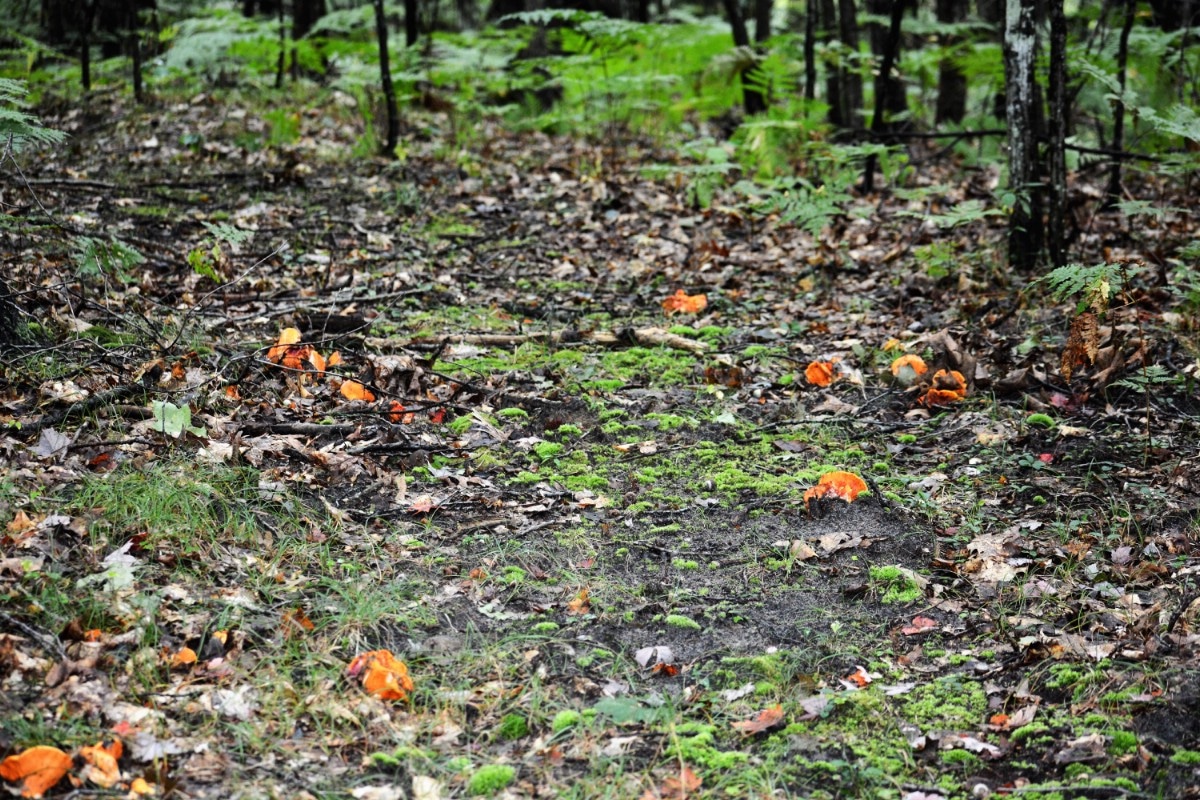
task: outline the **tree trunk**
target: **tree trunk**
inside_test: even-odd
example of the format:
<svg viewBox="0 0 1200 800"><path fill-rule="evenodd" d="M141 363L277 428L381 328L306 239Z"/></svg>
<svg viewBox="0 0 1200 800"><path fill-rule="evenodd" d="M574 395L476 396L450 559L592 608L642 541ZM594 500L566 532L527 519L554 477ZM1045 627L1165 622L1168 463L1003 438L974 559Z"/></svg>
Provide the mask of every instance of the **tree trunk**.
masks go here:
<svg viewBox="0 0 1200 800"><path fill-rule="evenodd" d="M0 353L5 353L16 345L21 343L24 338L21 334L20 323L20 310L16 304L14 295L9 289L4 277L0 275Z"/></svg>
<svg viewBox="0 0 1200 800"><path fill-rule="evenodd" d="M309 33L315 25L327 12L325 0L293 0L293 40L300 40Z"/></svg>
<svg viewBox="0 0 1200 800"><path fill-rule="evenodd" d="M967 94L967 81L965 75L957 65L952 55L943 55L939 68L938 91L935 116L935 123L960 123L965 118ZM966 19L968 9L966 0L936 0L936 15L938 23L947 24L958 23ZM940 34L939 41L944 50L949 50L957 44L961 37L954 35Z"/></svg>
<svg viewBox="0 0 1200 800"><path fill-rule="evenodd" d="M386 105L387 123L387 138L381 154L389 158L394 158L399 136L399 120L397 103L390 71L390 65L388 41L388 32L384 7L384 0L373 0L377 36L378 40L381 81Z"/></svg>
<svg viewBox="0 0 1200 800"><path fill-rule="evenodd" d="M1040 194L1038 183L1036 135L1036 82L1035 67L1037 44L1035 17L1037 0L1007 0L1005 23L1004 48L1006 115L1009 134L1009 187L1014 196L1013 209L1009 224L1009 265L1027 272L1035 266L1043 240Z"/></svg>
<svg viewBox="0 0 1200 800"><path fill-rule="evenodd" d="M1006 0L977 0L978 13L980 18L994 28L996 40L1002 41L1004 28ZM993 99L993 115L999 120L1004 120L1006 111L1006 98L1002 85L997 91Z"/></svg>
<svg viewBox="0 0 1200 800"><path fill-rule="evenodd" d="M773 3L772 0L754 0L755 37L755 42L760 44L768 40L771 35L771 20Z"/></svg>
<svg viewBox="0 0 1200 800"><path fill-rule="evenodd" d="M888 27L873 23L869 26L869 40L873 55L881 65L875 81L875 93L877 100L881 93L884 99L884 130L893 130L894 123L891 118L906 115L908 110L906 90L902 81L892 73L891 67L885 70L882 65L888 58L890 51L894 67L899 43L899 27L896 19L909 4L908 0L868 0L867 9L870 13L889 17L891 23ZM897 34L896 39L892 39L893 33ZM875 106L877 113L879 107L877 102Z"/></svg>
<svg viewBox="0 0 1200 800"><path fill-rule="evenodd" d="M142 66L140 15L136 5L131 3L128 9L128 45L132 69L132 81L135 100L139 103L144 102Z"/></svg>
<svg viewBox="0 0 1200 800"><path fill-rule="evenodd" d="M1047 238L1051 265L1055 268L1066 265L1066 245L1067 185L1065 146L1068 129L1067 76L1066 65L1067 25L1062 0L1053 0L1049 7L1050 29L1050 53L1048 85L1048 97L1050 106L1049 137L1047 152L1049 180L1048 223Z"/></svg>
<svg viewBox="0 0 1200 800"><path fill-rule="evenodd" d="M815 100L815 94L817 75L815 53L816 24L817 12L815 5L816 0L806 0L805 11L805 34L803 47L805 70L804 96L807 101Z"/></svg>
<svg viewBox="0 0 1200 800"><path fill-rule="evenodd" d="M847 127L853 129L861 129L860 112L863 106L863 83L861 74L858 70L858 64L852 61L842 67L843 110ZM857 55L859 51L859 31L857 23L857 10L854 0L838 0L838 22L839 36L843 45L852 53Z"/></svg>
<svg viewBox="0 0 1200 800"><path fill-rule="evenodd" d="M1117 52L1117 76L1121 97L1113 104L1114 120L1112 151L1117 152L1122 150L1124 143L1124 133L1125 111L1124 96L1127 80L1128 44L1136 13L1137 0L1125 0L1125 14ZM1119 201L1121 196L1121 177L1122 169L1120 157L1115 157L1110 167L1105 203L1110 207Z"/></svg>
<svg viewBox="0 0 1200 800"><path fill-rule="evenodd" d="M746 24L742 12L739 0L724 0L725 9L730 23L735 46L750 52L750 41ZM746 66L740 70L740 81L742 85L744 109L747 116L763 112L766 108L765 97L756 89L752 88L749 75L754 66Z"/></svg>
<svg viewBox="0 0 1200 800"><path fill-rule="evenodd" d="M411 48L417 44L419 37L419 7L418 0L404 0L405 16L406 47Z"/></svg>
<svg viewBox="0 0 1200 800"><path fill-rule="evenodd" d="M91 52L91 34L99 0L88 0L84 5L83 15L79 35L80 49L81 83L86 92L91 90L91 84L90 58Z"/></svg>
<svg viewBox="0 0 1200 800"><path fill-rule="evenodd" d="M882 133L890 127L889 121L885 119L886 109L890 106L889 100L890 92L896 90L904 92L903 84L898 81L892 81L890 74L897 58L900 44L903 14L908 0L891 0L891 14L889 27L883 46L883 56L875 88L875 100L871 128L872 133ZM864 170L863 190L866 194L872 192L877 157L873 154L867 158Z"/></svg>

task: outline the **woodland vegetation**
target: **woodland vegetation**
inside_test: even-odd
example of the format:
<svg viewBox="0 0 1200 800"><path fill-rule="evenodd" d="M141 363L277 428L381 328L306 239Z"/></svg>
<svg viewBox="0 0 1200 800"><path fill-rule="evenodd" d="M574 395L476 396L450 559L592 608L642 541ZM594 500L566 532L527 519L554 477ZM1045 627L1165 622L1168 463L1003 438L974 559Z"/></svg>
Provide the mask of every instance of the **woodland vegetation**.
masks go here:
<svg viewBox="0 0 1200 800"><path fill-rule="evenodd" d="M584 0L547 4L537 0L0 0L0 777L15 794L45 796L445 798L463 796L905 798L1195 796L1200 782L1200 395L1200 245L1193 210L1200 159L1200 2L979 0Z"/></svg>

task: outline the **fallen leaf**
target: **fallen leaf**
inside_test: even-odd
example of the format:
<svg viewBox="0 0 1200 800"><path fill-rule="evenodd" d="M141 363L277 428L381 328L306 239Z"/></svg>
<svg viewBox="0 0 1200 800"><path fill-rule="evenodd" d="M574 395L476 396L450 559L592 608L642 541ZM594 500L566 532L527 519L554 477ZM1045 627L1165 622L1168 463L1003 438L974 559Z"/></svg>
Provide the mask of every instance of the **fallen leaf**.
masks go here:
<svg viewBox="0 0 1200 800"><path fill-rule="evenodd" d="M59 782L72 766L72 757L56 747L42 745L31 747L19 754L7 757L0 764L0 777L11 783L18 783L22 798L39 798L48 790Z"/></svg>
<svg viewBox="0 0 1200 800"><path fill-rule="evenodd" d="M707 305L707 298L705 294L687 295L682 288L660 303L664 311L669 315L680 312L694 314L704 310Z"/></svg>
<svg viewBox="0 0 1200 800"><path fill-rule="evenodd" d="M348 380L341 383L340 392L343 396L352 401L359 400L366 402L373 402L375 399L375 395L358 381Z"/></svg>
<svg viewBox="0 0 1200 800"><path fill-rule="evenodd" d="M315 626L313 622L309 619L302 608L297 608L286 610L282 616L281 625L285 638L290 638L301 636L306 632L314 630Z"/></svg>
<svg viewBox="0 0 1200 800"><path fill-rule="evenodd" d="M404 700L415 688L405 663L399 660L388 650L377 650L358 655L352 660L347 668L347 674L352 678L360 676L364 690L382 700Z"/></svg>
<svg viewBox="0 0 1200 800"><path fill-rule="evenodd" d="M584 586L572 600L568 602L566 609L567 615L581 615L589 613L590 609L589 589Z"/></svg>
<svg viewBox="0 0 1200 800"><path fill-rule="evenodd" d="M845 676L845 682L850 685L857 688L864 688L872 682L873 678L862 666L856 666L855 670Z"/></svg>
<svg viewBox="0 0 1200 800"><path fill-rule="evenodd" d="M733 722L732 727L745 735L752 735L768 731L781 725L784 718L782 704L776 704L761 711L753 718L749 720Z"/></svg>
<svg viewBox="0 0 1200 800"><path fill-rule="evenodd" d="M657 793L653 789L648 789L641 795L641 800L685 800L691 792L698 790L702 784L702 780L685 764L680 766L679 776L672 776L665 779Z"/></svg>
<svg viewBox="0 0 1200 800"><path fill-rule="evenodd" d="M935 620L922 616L918 616L912 619L911 624L902 628L902 634L911 636L926 633L935 629L938 624Z"/></svg>

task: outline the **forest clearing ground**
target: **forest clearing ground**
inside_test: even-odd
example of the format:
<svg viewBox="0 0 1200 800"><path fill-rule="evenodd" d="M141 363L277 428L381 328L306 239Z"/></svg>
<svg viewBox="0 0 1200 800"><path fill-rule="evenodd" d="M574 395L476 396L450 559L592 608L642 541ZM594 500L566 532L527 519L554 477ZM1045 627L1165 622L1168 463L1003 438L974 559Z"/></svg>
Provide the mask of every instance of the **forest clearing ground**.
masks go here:
<svg viewBox="0 0 1200 800"><path fill-rule="evenodd" d="M43 347L5 360L0 507L8 526L0 556L0 756L40 743L74 749L118 733L126 743L122 780L143 776L163 794L191 797L687 796L947 797L1020 789L1064 796L1182 796L1200 783L1196 676L1197 402L1189 383L1127 389L1100 386L1085 366L1071 384L1056 373L1068 316L998 271L1000 228L986 217L941 231L898 197L869 197L819 237L726 207L690 208L682 187L643 178L641 159L666 159L667 147L633 140L623 147L494 131L460 148L413 134L405 163L352 160L338 109L304 115L298 141L274 146L254 111L202 97L166 110L50 120L73 135L69 147L26 166L33 190L57 221L6 239L7 270L40 327ZM1179 308L1147 283L1123 316L1125 361L1179 366L1196 357L1195 328L1166 322ZM965 373L972 389L963 402L926 408L887 369L901 351ZM407 663L416 687L405 702L373 698L344 673L356 654L386 648ZM802 497L831 468L869 476L873 489L851 504ZM289 326L334 366L284 368L267 350ZM930 241L953 245L955 271L931 275L915 250ZM708 297L704 310L667 316L661 302L679 289ZM806 364L837 359L838 379L823 389L806 382ZM633 332L658 328L692 344L651 346Z"/></svg>

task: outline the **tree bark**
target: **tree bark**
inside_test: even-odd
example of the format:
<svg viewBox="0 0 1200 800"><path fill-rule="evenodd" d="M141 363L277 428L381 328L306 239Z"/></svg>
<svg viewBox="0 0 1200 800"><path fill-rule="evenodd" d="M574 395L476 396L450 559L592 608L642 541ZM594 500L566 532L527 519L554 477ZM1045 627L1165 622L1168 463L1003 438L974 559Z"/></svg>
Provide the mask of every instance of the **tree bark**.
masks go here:
<svg viewBox="0 0 1200 800"><path fill-rule="evenodd" d="M892 66L894 66L899 45L897 16L909 5L909 0L867 0L867 9L870 13L889 17L891 23L887 26L874 23L869 25L869 39L872 53L881 66L875 81L875 96L879 97L881 88L884 101L884 116L885 130L892 130L893 122L890 118L904 115L908 112L906 92L903 82L893 74L891 66L885 71L882 66L890 51L892 58ZM892 38L895 32L896 38Z"/></svg>
<svg viewBox="0 0 1200 800"><path fill-rule="evenodd" d="M128 8L128 44L131 61L133 90L136 102L142 103L144 99L142 68L141 38L140 17L138 9L132 2Z"/></svg>
<svg viewBox="0 0 1200 800"><path fill-rule="evenodd" d="M863 83L861 74L856 63L846 63L842 68L843 111L847 127L851 129L861 129L860 111L863 105ZM838 0L838 26L840 40L851 53L857 55L859 50L859 31L857 21L857 9L854 0Z"/></svg>
<svg viewBox="0 0 1200 800"><path fill-rule="evenodd" d="M885 118L887 109L894 104L889 102L890 91L898 90L903 93L903 84L898 81L892 82L890 75L899 51L903 15L908 0L891 0L891 16L886 38L883 44L883 57L876 83L874 110L871 125L871 133L881 133L890 128L890 122ZM872 153L866 160L863 182L863 192L868 193L873 191L874 174L877 158Z"/></svg>
<svg viewBox="0 0 1200 800"><path fill-rule="evenodd" d="M935 115L935 123L959 123L964 119L966 111L967 87L966 77L956 64L952 55L944 55L939 66L938 92ZM962 22L967 16L967 0L936 0L936 18L939 23L948 24ZM953 48L961 38L955 35L941 34L938 41L945 50Z"/></svg>
<svg viewBox="0 0 1200 800"><path fill-rule="evenodd" d="M755 42L760 44L768 40L771 35L771 18L773 5L772 0L754 0L755 37Z"/></svg>
<svg viewBox="0 0 1200 800"><path fill-rule="evenodd" d="M1052 0L1049 10L1050 28L1050 53L1048 85L1048 97L1050 106L1049 137L1047 152L1049 164L1048 221L1047 232L1049 256L1053 267L1066 266L1066 247L1067 183L1065 149L1069 122L1068 117L1066 56L1067 28L1063 0Z"/></svg>
<svg viewBox="0 0 1200 800"><path fill-rule="evenodd" d="M815 93L817 76L815 52L815 46L817 11L815 7L816 0L806 0L805 11L805 34L803 47L805 70L804 96L807 101L815 100Z"/></svg>
<svg viewBox="0 0 1200 800"><path fill-rule="evenodd" d="M420 32L419 25L419 5L418 0L404 0L405 16L406 47L410 48L416 45L418 41Z"/></svg>
<svg viewBox="0 0 1200 800"><path fill-rule="evenodd" d="M746 49L749 53L751 45L746 24L742 12L739 0L724 0L724 5L731 27L735 46ZM761 92L752 87L749 74L753 70L752 66L742 67L739 75L743 91L743 101L745 112L749 116L766 110L766 102Z"/></svg>
<svg viewBox="0 0 1200 800"><path fill-rule="evenodd" d="M373 0L377 36L378 40L381 80L386 105L387 123L387 137L381 154L389 158L394 158L399 136L399 120L397 103L390 71L390 65L387 26L383 0Z"/></svg>
<svg viewBox="0 0 1200 800"><path fill-rule="evenodd" d="M1117 56L1117 77L1121 96L1113 105L1114 118L1113 137L1111 148L1114 152L1119 152L1123 149L1125 113L1124 95L1127 81L1128 45L1136 11L1136 0L1125 0L1125 14L1119 41ZM1121 196L1121 181L1122 167L1120 158L1114 158L1110 167L1105 203L1109 207L1118 202Z"/></svg>
<svg viewBox="0 0 1200 800"><path fill-rule="evenodd" d="M327 13L326 0L293 0L293 40L300 40L309 33L317 22Z"/></svg>
<svg viewBox="0 0 1200 800"><path fill-rule="evenodd" d="M1035 67L1037 44L1035 17L1037 0L1007 0L1004 35L1004 49L1006 112L1009 134L1009 187L1014 197L1013 208L1009 223L1009 265L1027 272L1035 266L1043 240L1040 194L1038 183L1036 136L1036 84Z"/></svg>
<svg viewBox="0 0 1200 800"><path fill-rule="evenodd" d="M91 90L91 82L90 58L91 52L91 33L98 6L99 0L88 0L84 5L83 15L80 30L80 51L81 83L86 92Z"/></svg>

